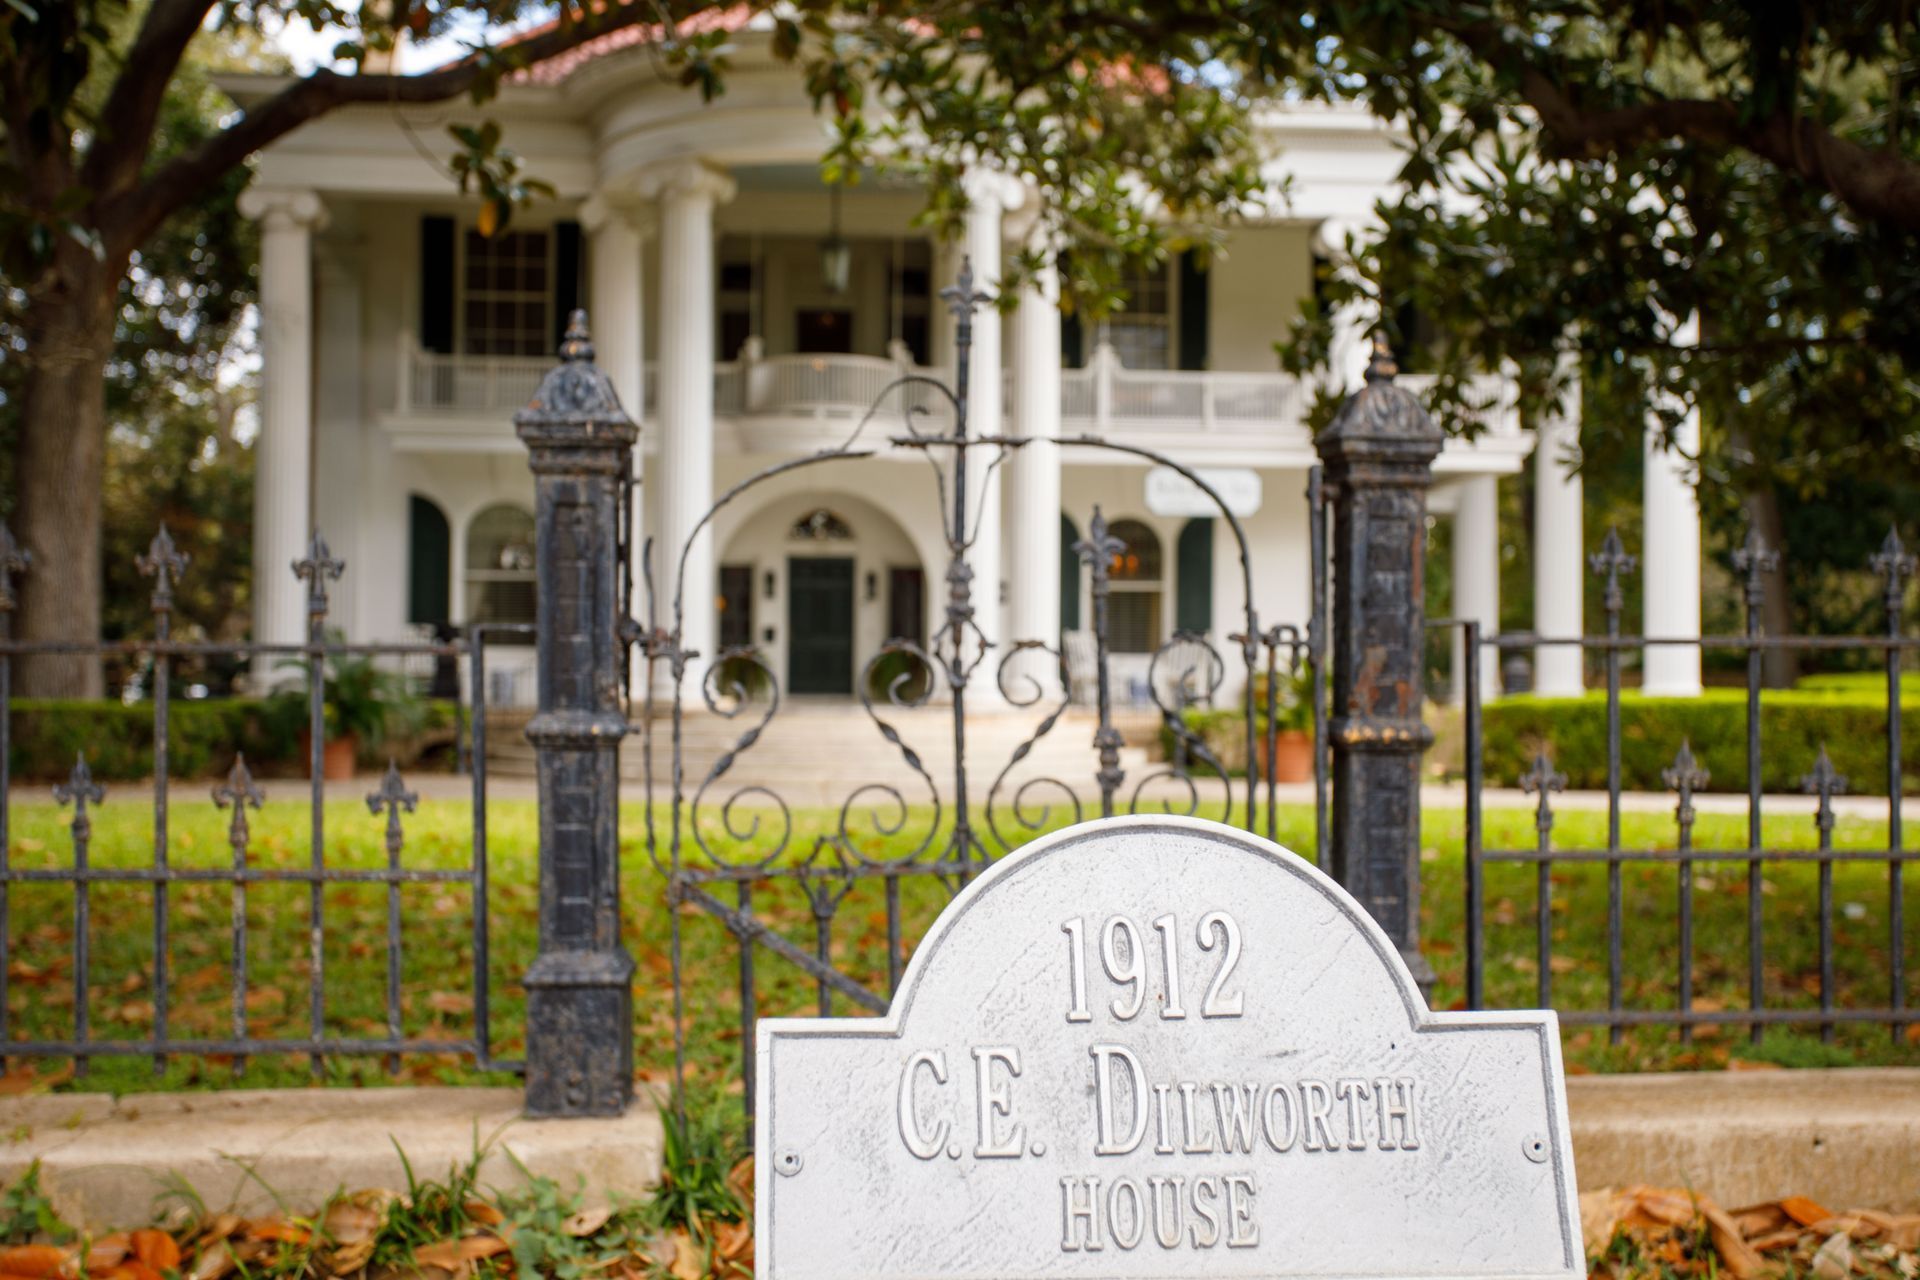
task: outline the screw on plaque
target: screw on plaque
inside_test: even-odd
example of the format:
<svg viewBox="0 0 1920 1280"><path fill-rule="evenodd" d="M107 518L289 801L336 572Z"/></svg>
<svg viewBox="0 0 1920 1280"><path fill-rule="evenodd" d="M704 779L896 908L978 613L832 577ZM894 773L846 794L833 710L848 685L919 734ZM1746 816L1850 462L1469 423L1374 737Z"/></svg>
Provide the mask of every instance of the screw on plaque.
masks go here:
<svg viewBox="0 0 1920 1280"><path fill-rule="evenodd" d="M1522 1150L1527 1159L1534 1163L1545 1163L1549 1155L1549 1150L1547 1142L1541 1135L1533 1134L1524 1138L1522 1142Z"/></svg>
<svg viewBox="0 0 1920 1280"><path fill-rule="evenodd" d="M783 1148L774 1154L774 1168L779 1175L791 1177L799 1173L803 1162L799 1152L791 1148Z"/></svg>

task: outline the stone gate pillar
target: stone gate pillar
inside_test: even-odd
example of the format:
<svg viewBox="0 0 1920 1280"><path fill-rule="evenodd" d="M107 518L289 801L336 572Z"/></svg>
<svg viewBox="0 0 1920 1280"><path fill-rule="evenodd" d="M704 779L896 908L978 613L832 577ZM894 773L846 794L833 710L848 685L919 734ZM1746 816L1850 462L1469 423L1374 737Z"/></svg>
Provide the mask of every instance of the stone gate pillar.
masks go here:
<svg viewBox="0 0 1920 1280"><path fill-rule="evenodd" d="M623 659L616 614L621 566L617 551L621 477L639 431L621 407L608 376L595 365L584 312L575 311L561 346L562 363L547 374L531 402L513 418L519 438L528 446L536 483L537 641L538 710L525 731L537 754L539 813L539 950L528 974L526 1112L533 1117L618 1115L632 1094L632 961L622 944L617 835L618 747L627 727L621 701Z"/></svg>
<svg viewBox="0 0 1920 1280"><path fill-rule="evenodd" d="M1384 343L1376 343L1363 388L1349 398L1317 440L1332 517L1331 698L1329 727L1333 781L1330 848L1322 852L1322 866L1358 899L1393 940L1425 993L1434 978L1418 946L1421 761L1432 735L1423 722L1424 543L1431 466L1444 437L1415 397L1393 383L1397 368Z"/></svg>

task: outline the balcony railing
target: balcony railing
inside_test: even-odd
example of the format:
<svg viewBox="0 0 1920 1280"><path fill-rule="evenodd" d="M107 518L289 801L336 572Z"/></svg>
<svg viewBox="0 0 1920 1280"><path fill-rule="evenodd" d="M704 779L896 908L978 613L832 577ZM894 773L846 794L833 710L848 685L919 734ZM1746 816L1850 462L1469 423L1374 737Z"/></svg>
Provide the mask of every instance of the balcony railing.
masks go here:
<svg viewBox="0 0 1920 1280"><path fill-rule="evenodd" d="M1068 433L1164 432L1214 434L1304 432L1312 385L1287 374L1126 369L1109 346L1101 345L1084 368L1061 371L1062 430ZM864 416L894 383L914 373L944 382L944 370L915 364L901 345L888 357L842 354L763 355L760 339L750 339L735 359L714 366L714 413L721 418L848 420ZM526 403L548 362L545 357L486 357L423 352L408 339L402 347L398 410L401 415L504 415ZM1512 435L1520 429L1508 381L1489 376L1469 385L1469 398L1490 406L1478 414L1492 435ZM938 415L944 402L930 386L897 387L878 411L898 418L913 410ZM644 412L656 403L657 367L646 363ZM1418 396L1432 387L1431 377L1406 376L1399 383Z"/></svg>

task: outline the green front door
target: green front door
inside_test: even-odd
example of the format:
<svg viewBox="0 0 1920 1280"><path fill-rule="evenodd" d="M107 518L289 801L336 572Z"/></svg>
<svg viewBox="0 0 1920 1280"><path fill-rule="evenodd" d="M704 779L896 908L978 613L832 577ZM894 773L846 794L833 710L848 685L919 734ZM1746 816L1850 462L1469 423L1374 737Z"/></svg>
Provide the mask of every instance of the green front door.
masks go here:
<svg viewBox="0 0 1920 1280"><path fill-rule="evenodd" d="M850 558L790 558L788 562L788 608L789 691L796 694L852 694L853 666L854 561Z"/></svg>

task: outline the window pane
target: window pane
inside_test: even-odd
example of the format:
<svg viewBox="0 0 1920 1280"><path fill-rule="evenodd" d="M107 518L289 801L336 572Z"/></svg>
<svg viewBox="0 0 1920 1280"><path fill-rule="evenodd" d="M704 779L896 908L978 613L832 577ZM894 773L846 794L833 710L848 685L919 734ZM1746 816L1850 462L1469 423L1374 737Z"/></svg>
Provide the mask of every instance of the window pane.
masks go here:
<svg viewBox="0 0 1920 1280"><path fill-rule="evenodd" d="M1153 652L1157 647L1159 638L1160 596L1157 591L1115 591L1109 597L1109 646L1112 652L1127 654L1144 654Z"/></svg>
<svg viewBox="0 0 1920 1280"><path fill-rule="evenodd" d="M1125 545L1113 558L1109 572L1110 579L1117 582L1158 582L1162 576L1162 560L1160 542L1154 531L1142 522L1134 520L1120 520L1110 526L1109 535Z"/></svg>

